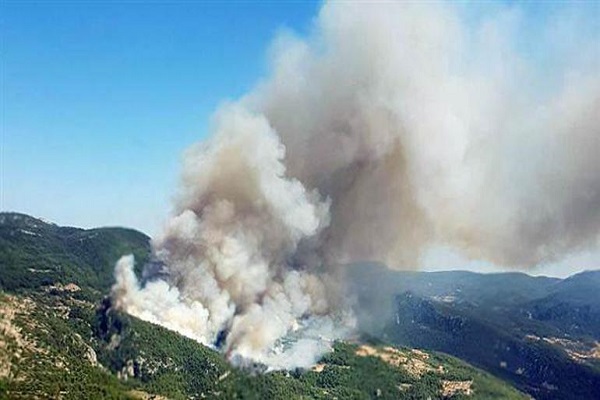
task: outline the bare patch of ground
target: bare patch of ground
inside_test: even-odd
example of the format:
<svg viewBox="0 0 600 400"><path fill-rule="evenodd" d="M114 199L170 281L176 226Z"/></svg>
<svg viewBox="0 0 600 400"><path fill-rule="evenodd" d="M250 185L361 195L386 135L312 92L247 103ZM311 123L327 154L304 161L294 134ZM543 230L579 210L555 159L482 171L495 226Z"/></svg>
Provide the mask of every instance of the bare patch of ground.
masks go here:
<svg viewBox="0 0 600 400"><path fill-rule="evenodd" d="M74 283L69 283L64 285L60 283L57 283L54 285L46 287L46 291L49 291L54 290L60 292L64 292L73 293L81 291L80 287Z"/></svg>
<svg viewBox="0 0 600 400"><path fill-rule="evenodd" d="M22 332L22 328L15 324L15 320L19 315L30 313L35 306L31 300L26 298L19 301L16 297L7 295L0 295L0 378L14 379L14 364L20 360L23 356L24 351L28 351L36 353L42 353L45 351L37 347L35 342L27 338Z"/></svg>
<svg viewBox="0 0 600 400"><path fill-rule="evenodd" d="M472 386L473 382L472 380L464 381L458 381L442 380L442 388L441 393L443 397L449 397L453 396L457 394L463 394L469 396L473 394Z"/></svg>
<svg viewBox="0 0 600 400"><path fill-rule="evenodd" d="M387 363L396 367L402 368L414 377L418 378L431 371L441 374L445 373L443 366L434 367L431 363L429 354L417 349L407 350L401 350L391 347L384 347L380 349L369 345L361 345L356 351L356 355L365 357L368 356L376 357ZM442 380L441 396L446 397L450 397L459 394L470 396L474 393L472 388L473 380L464 381ZM405 391L411 388L411 384L403 384L397 387L401 391ZM316 365L312 370L316 370ZM322 365L319 370L323 369Z"/></svg>
<svg viewBox="0 0 600 400"><path fill-rule="evenodd" d="M315 365L311 368L312 371L317 372L322 372L325 367L325 364L319 363Z"/></svg>
<svg viewBox="0 0 600 400"><path fill-rule="evenodd" d="M414 349L409 352L404 352L395 348L387 346L380 349L367 345L361 345L355 353L359 356L374 356L391 365L403 368L412 376L419 377L427 372L436 370L432 366L426 362L429 358L428 354L419 350ZM439 372L443 372L443 370L437 370Z"/></svg>
<svg viewBox="0 0 600 400"><path fill-rule="evenodd" d="M137 390L132 390L127 393L132 397L132 398L142 400L168 400L168 398L164 396L155 394L151 394L143 391Z"/></svg>

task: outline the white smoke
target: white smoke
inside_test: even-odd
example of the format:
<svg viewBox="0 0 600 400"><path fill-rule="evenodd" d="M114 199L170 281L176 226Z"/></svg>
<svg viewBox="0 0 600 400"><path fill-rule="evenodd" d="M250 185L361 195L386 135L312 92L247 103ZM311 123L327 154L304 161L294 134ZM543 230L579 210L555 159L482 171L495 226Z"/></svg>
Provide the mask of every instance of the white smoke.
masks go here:
<svg viewBox="0 0 600 400"><path fill-rule="evenodd" d="M304 40L287 33L279 36L273 46L272 74L251 93L217 112L211 139L192 148L185 154L182 189L172 218L154 244L155 256L165 264L163 273L141 287L133 273L133 258L123 258L116 267L115 305L133 315L165 326L209 345L224 337L224 352L282 368L310 365L327 346L327 340L343 336L353 325L341 298L333 265L351 261L382 260L392 267L415 267L425 246L436 244L450 245L469 256L505 265L527 266L561 257L570 252L598 245L600 224L600 52L596 36L580 38L577 55L559 40L566 30L564 20L577 20L577 13L556 17L542 43L556 59L565 56L552 73L541 71L539 62L529 60L518 51L519 9L500 10L477 24L467 24L455 5L398 3L326 3L321 10L312 35Z"/></svg>
<svg viewBox="0 0 600 400"><path fill-rule="evenodd" d="M323 276L311 272L303 265L291 269L289 263L301 239L315 236L328 225L328 201L322 199L316 191L308 192L297 179L287 178L284 163L285 149L263 115L251 112L238 105L224 107L216 118L215 135L210 143L196 146L187 152L183 188L177 207L179 211L169 222L162 236L154 241L155 254L167 267L168 278L151 281L141 290L132 271L133 259L125 256L116 266L115 306L146 320L161 324L207 344L213 344L222 332L226 332L225 352L278 367L310 364L320 352L302 355L309 361L297 361L272 351L278 340L291 331L298 329L310 329L336 317L332 315ZM298 350L291 346L290 354ZM298 327L300 320L306 326Z"/></svg>

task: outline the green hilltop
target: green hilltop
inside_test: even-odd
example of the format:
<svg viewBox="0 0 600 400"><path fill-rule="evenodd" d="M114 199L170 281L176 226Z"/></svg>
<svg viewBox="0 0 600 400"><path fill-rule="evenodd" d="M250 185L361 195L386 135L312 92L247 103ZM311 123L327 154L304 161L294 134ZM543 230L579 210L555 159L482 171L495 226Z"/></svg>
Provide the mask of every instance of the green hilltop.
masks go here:
<svg viewBox="0 0 600 400"><path fill-rule="evenodd" d="M101 228L88 230L70 227L62 227L20 213L0 213L0 287L7 291L21 291L51 285L58 282L69 282L96 292L97 296L108 293L113 281L114 265L121 256L127 254L134 254L141 267L150 255L150 238L141 232L124 228Z"/></svg>

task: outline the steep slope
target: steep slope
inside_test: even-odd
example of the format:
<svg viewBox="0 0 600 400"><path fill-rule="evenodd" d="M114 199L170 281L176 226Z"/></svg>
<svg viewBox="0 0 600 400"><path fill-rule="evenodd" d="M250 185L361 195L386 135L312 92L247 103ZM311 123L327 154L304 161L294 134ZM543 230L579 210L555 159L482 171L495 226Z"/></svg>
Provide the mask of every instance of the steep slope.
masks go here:
<svg viewBox="0 0 600 400"><path fill-rule="evenodd" d="M219 398L234 399L287 399L292 398L337 399L425 399L471 398L476 399L525 399L523 395L504 383L456 359L440 354L378 344L336 343L333 352L327 355L311 370L267 372L259 365L250 365L242 369L233 368L220 354L178 334L155 325L113 311L107 299L100 306L78 297L80 292L75 285L71 284L22 295L0 295L0 358L4 367L0 374L0 397L17 398L148 398L159 395L172 399Z"/></svg>
<svg viewBox="0 0 600 400"><path fill-rule="evenodd" d="M457 271L429 273L392 271L382 268L365 268L359 264L347 269L352 293L356 294L361 325L372 333L400 345L413 346L442 351L459 357L513 383L537 398L600 398L600 271L588 271L563 280L555 278L533 277L520 273L484 274Z"/></svg>
<svg viewBox="0 0 600 400"><path fill-rule="evenodd" d="M567 399L600 398L600 373L583 358L577 358L567 351L560 339L553 336L542 337L524 333L526 327L517 329L491 322L489 316L482 317L472 312L461 310L455 306L425 299L409 293L405 293L397 296L397 320L386 328L386 338L396 343L447 352L487 370L495 375L512 382L538 399ZM580 346L585 347L584 343L578 342Z"/></svg>

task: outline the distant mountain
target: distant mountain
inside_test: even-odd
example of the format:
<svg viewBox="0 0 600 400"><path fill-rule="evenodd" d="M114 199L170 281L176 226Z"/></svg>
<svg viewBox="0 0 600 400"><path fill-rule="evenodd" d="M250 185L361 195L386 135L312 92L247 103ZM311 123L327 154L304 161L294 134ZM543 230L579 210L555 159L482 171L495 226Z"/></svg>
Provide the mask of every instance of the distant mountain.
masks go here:
<svg viewBox="0 0 600 400"><path fill-rule="evenodd" d="M356 294L361 325L372 334L398 344L446 352L461 358L515 384L519 388L540 399L585 399L600 398L600 275L600 271L587 271L565 279L533 277L520 273L484 274L457 271L432 273L392 271L383 267L354 265L346 270L351 292Z"/></svg>
<svg viewBox="0 0 600 400"><path fill-rule="evenodd" d="M554 285L546 296L522 305L522 309L529 313L532 319L543 322L556 328L565 334L576 337L589 338L600 341L600 271L587 271L572 276Z"/></svg>
<svg viewBox="0 0 600 400"><path fill-rule="evenodd" d="M189 399L212 398L237 399L495 399L526 399L524 395L502 381L455 358L436 352L386 346L381 342L340 342L311 370L265 372L263 366L255 365L242 369L232 367L219 353L167 329L115 311L106 295L112 283L113 266L120 255L132 252L143 262L149 258L149 239L139 232L121 228L82 229L61 227L22 214L0 213L0 276L2 287L0 294L0 398L121 399Z"/></svg>

